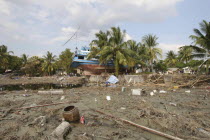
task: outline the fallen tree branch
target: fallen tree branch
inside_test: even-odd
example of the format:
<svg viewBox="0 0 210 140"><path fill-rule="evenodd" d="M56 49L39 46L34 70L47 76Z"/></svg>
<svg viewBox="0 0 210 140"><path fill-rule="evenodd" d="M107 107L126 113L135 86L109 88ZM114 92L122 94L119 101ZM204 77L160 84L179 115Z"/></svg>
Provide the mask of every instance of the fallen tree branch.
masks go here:
<svg viewBox="0 0 210 140"><path fill-rule="evenodd" d="M117 119L125 123L127 123L137 127L142 128L142 129L152 133L155 134L159 135L160 136L168 138L172 140L184 140L177 137L167 134L164 133L150 128L143 126L127 120L120 118L118 118L112 115L104 113L104 112L98 110L92 109L94 111L99 113L110 117L113 118Z"/></svg>
<svg viewBox="0 0 210 140"><path fill-rule="evenodd" d="M49 106L56 105L60 104L71 103L70 101L66 102L62 102L50 104L39 105L30 107L24 107L15 109L15 110L19 110L28 109L42 107Z"/></svg>

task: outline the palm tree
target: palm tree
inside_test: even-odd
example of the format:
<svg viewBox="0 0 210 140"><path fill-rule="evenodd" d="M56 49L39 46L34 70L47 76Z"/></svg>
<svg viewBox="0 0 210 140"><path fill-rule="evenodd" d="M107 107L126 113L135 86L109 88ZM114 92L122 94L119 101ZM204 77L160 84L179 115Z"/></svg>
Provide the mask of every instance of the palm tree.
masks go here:
<svg viewBox="0 0 210 140"><path fill-rule="evenodd" d="M44 62L42 66L42 70L48 74L49 75L51 75L54 69L54 65L53 62L55 61L55 57L57 57L48 51L46 55L45 57L44 55Z"/></svg>
<svg viewBox="0 0 210 140"><path fill-rule="evenodd" d="M99 60L100 64L105 64L111 61L113 61L115 68L115 72L116 76L118 76L120 67L120 65L128 66L130 67L135 65L135 61L132 56L135 56L135 52L134 52L128 48L126 43L124 40L126 33L125 35L125 31L120 31L122 30L118 27L112 27L110 31L107 32L108 37L106 38L108 39L106 43L103 43L104 46L100 46L93 48L92 46L92 50L95 50L89 54L89 58L92 57L99 57Z"/></svg>
<svg viewBox="0 0 210 140"><path fill-rule="evenodd" d="M22 58L21 56L22 60L23 66L25 66L28 60L28 56L26 54L22 54Z"/></svg>
<svg viewBox="0 0 210 140"><path fill-rule="evenodd" d="M180 47L179 53L179 57L178 55L180 61L183 61L186 65L191 59L192 61L192 57L193 49L187 46L182 46L184 47Z"/></svg>
<svg viewBox="0 0 210 140"><path fill-rule="evenodd" d="M128 47L132 50L136 52L138 52L138 48L139 50L140 43L135 42L137 41L132 40L128 40L127 43Z"/></svg>
<svg viewBox="0 0 210 140"><path fill-rule="evenodd" d="M173 52L175 51L170 51L165 55L167 55L166 58L165 62L168 66L172 66L172 67L176 65L177 59L177 55Z"/></svg>
<svg viewBox="0 0 210 140"><path fill-rule="evenodd" d="M92 41L91 43L91 47L92 46L96 45L97 47L102 48L103 46L107 46L109 42L109 37L108 39L109 32L107 31L108 32L104 32L100 30L98 34L97 32L95 35L97 39Z"/></svg>
<svg viewBox="0 0 210 140"><path fill-rule="evenodd" d="M204 21L200 23L200 30L195 28L194 31L195 35L191 35L190 37L193 41L193 45L187 46L185 47L192 48L193 50L192 58L193 57L204 58L204 64L205 62L207 66L206 69L208 74L208 70L209 60L207 58L209 57L210 53L210 22L208 22L204 20L202 20Z"/></svg>
<svg viewBox="0 0 210 140"><path fill-rule="evenodd" d="M147 55L149 56L149 60L150 70L152 73L153 69L153 64L154 60L158 60L158 57L162 57L162 50L160 48L156 48L157 44L158 46L157 40L158 38L154 35L148 34L150 35L145 35L142 40L142 42L145 46L147 49Z"/></svg>
<svg viewBox="0 0 210 140"><path fill-rule="evenodd" d="M7 46L3 45L1 45L0 48L0 61L1 67L0 68L2 68L4 72L8 67L9 65L9 57L11 53L14 53L12 51L8 51L7 48Z"/></svg>

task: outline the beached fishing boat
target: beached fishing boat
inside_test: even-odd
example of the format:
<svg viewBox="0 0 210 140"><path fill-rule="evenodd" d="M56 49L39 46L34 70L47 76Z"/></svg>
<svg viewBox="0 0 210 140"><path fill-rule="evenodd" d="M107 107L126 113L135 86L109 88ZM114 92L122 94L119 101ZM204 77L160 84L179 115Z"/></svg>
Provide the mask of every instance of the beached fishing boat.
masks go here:
<svg viewBox="0 0 210 140"><path fill-rule="evenodd" d="M113 62L110 61L109 63L105 64L100 64L98 60L94 58L93 58L89 60L88 61L87 56L90 52L90 48L88 47L82 47L81 50L79 50L76 48L75 54L71 67L75 68L79 74L84 75L96 75L107 72L114 72L114 66Z"/></svg>

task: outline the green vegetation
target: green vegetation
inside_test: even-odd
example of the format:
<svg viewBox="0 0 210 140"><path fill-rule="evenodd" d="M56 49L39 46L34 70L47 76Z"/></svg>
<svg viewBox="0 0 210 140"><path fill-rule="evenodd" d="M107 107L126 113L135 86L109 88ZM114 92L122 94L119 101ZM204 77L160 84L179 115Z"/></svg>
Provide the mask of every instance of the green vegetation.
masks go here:
<svg viewBox="0 0 210 140"><path fill-rule="evenodd" d="M210 60L208 58L210 54L210 23L204 20L200 24L200 29L194 29L194 35L189 36L193 41L192 45L180 46L179 50L176 54L174 51L167 51L165 60L160 60L162 57L162 50L156 46L158 46L158 37L155 35L149 34L142 37L141 42L138 42L134 40L125 41L126 35L126 31L122 30L118 27L113 27L105 32L101 31L95 34L96 37L97 38L90 43L91 51L88 55L88 59L95 58L99 60L100 64L106 64L109 62L113 62L115 67L115 75L118 75L122 68L128 69L131 73L135 73L135 69L141 69L143 73L149 73L154 71L159 72L165 72L169 68L180 68L189 67L195 70L201 70L206 69L206 73L208 73ZM45 56L41 57L34 56L30 57L24 54L20 57L14 56L12 51L8 51L8 47L3 44L0 48L0 73L4 73L8 69L22 73L30 76L34 76L51 75L55 74L56 70L60 70L69 74L72 70L70 66L73 60L73 53L68 49L64 50L59 56L58 58L50 52L48 51Z"/></svg>

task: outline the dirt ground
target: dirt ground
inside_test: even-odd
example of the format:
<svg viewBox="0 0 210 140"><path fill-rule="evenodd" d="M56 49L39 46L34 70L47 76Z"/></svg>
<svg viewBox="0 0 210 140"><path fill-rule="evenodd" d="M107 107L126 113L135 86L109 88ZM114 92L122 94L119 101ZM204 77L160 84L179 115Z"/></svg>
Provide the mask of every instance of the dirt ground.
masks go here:
<svg viewBox="0 0 210 140"><path fill-rule="evenodd" d="M77 77L61 76L63 77L59 76L53 76L37 77L32 77L16 76L4 75L0 75L0 85L8 85L25 84L45 84L49 83L54 84L79 84L83 82L81 81L84 81L83 77Z"/></svg>
<svg viewBox="0 0 210 140"><path fill-rule="evenodd" d="M71 130L66 137L66 139L75 140L147 140L167 140L167 139L150 133L141 129L122 122L98 113L92 110L93 109L99 110L117 117L122 118L177 137L188 140L206 140L210 139L210 110L210 90L207 85L189 89L180 88L176 90L165 86L166 87L155 85L138 85L123 86L127 88L122 93L122 85L117 85L112 87L106 87L103 85L89 84L86 86L64 90L64 94L53 95L47 94L37 94L38 90L4 91L0 91L0 139L5 140L48 140L48 137L53 131L62 121L62 114L63 110L66 106L73 105L79 109L80 115L85 117L86 124L75 123L71 123ZM66 102L69 101L72 103L28 109L17 110L18 108L39 105L62 102ZM131 95L131 89L136 89L139 88L146 90L144 94L140 96ZM37 121L40 116L44 116L45 120L41 122ZM150 92L154 90L158 91L151 97ZM107 101L106 96L110 96L111 100ZM166 91L166 93L158 93L162 90ZM62 96L66 97L61 101Z"/></svg>

